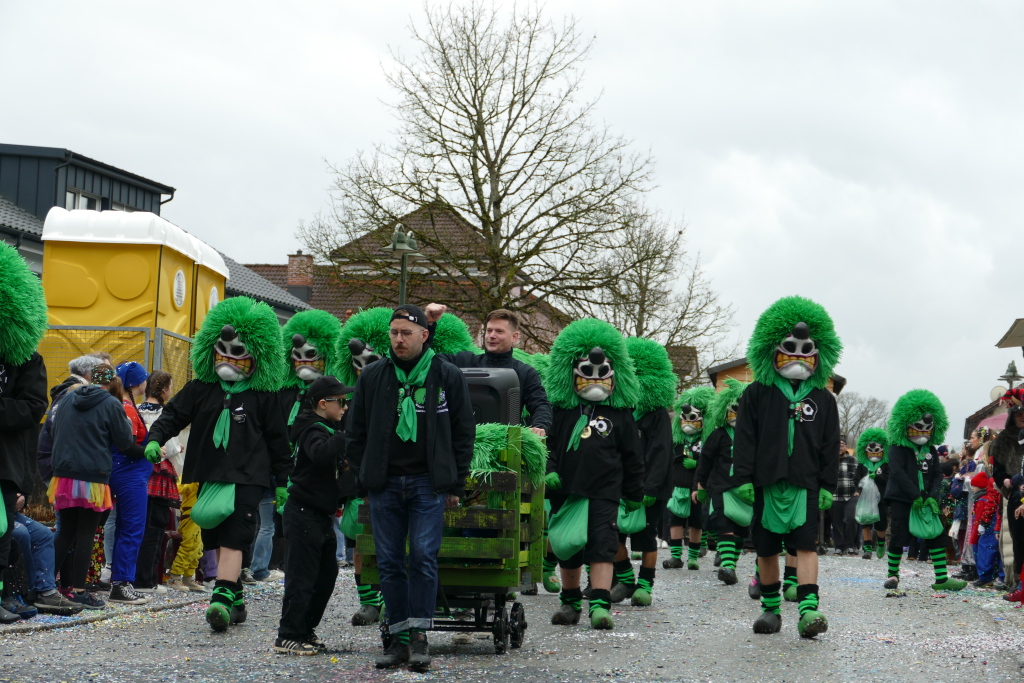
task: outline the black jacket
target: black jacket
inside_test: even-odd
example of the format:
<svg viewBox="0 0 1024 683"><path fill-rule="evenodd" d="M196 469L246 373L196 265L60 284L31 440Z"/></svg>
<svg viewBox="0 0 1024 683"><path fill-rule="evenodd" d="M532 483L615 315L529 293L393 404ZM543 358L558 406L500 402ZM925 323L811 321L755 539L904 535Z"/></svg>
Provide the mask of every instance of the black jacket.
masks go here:
<svg viewBox="0 0 1024 683"><path fill-rule="evenodd" d="M684 459L688 458L699 460L703 445L699 435L696 440L688 444L673 444L672 482L674 487L694 489L695 485L695 468L691 469L684 467L683 463Z"/></svg>
<svg viewBox="0 0 1024 683"><path fill-rule="evenodd" d="M68 388L77 384L89 384L90 382L83 377L73 374L66 378L59 384L51 388L49 393L50 395L51 403L54 402L64 394Z"/></svg>
<svg viewBox="0 0 1024 683"><path fill-rule="evenodd" d="M482 354L476 354L470 351L464 351L456 354L441 354L442 358L461 368L509 368L515 371L519 379L521 404L529 414L529 426L550 431L552 422L552 409L542 384L540 376L536 369L514 358L511 351L499 354L486 351Z"/></svg>
<svg viewBox="0 0 1024 683"><path fill-rule="evenodd" d="M0 480L12 481L21 491L31 491L39 425L48 405L46 370L41 356L34 352L28 360L19 366L0 360Z"/></svg>
<svg viewBox="0 0 1024 683"><path fill-rule="evenodd" d="M938 500L943 478L939 464L938 454L934 447L930 447L925 459L918 463L916 453L906 446L891 445L888 450L889 477L884 497L885 501L896 501L911 503L920 497L926 495ZM918 472L922 473L924 489L919 488Z"/></svg>
<svg viewBox="0 0 1024 683"><path fill-rule="evenodd" d="M325 515L333 515L339 506L341 499L340 481L342 473L348 466L345 456L345 436L341 423L331 423L317 415L313 410L307 408L300 411L288 435L296 446L294 465L290 478L289 499Z"/></svg>
<svg viewBox="0 0 1024 683"><path fill-rule="evenodd" d="M733 441L724 427L720 427L712 432L703 446L696 470L696 480L705 489L712 493L722 493L739 485L737 478L731 471L734 465L733 448Z"/></svg>
<svg viewBox="0 0 1024 683"><path fill-rule="evenodd" d="M280 398L276 392L245 391L230 395L231 426L227 450L213 445L214 429L224 404L225 393L218 384L191 380L165 406L161 415L150 429L148 441L154 441L161 445L191 424L182 475L183 483L209 481L268 486L272 475L277 486L284 486L291 468L291 453L286 426L286 416L282 414Z"/></svg>
<svg viewBox="0 0 1024 683"><path fill-rule="evenodd" d="M100 386L90 385L62 397L52 422L53 442L51 463L53 475L72 479L107 484L112 470L112 453L114 449L125 449L136 442L130 422L126 416L122 402L115 398Z"/></svg>
<svg viewBox="0 0 1024 683"><path fill-rule="evenodd" d="M424 422L428 469L435 492L464 496L466 479L472 457L476 430L466 379L458 368L435 355L425 383L426 395L425 413L418 418ZM352 468L357 469L360 487L373 492L384 490L388 477L388 461L392 439L399 439L395 431L398 406L398 381L391 358L385 357L367 367L359 376L347 416L347 455ZM438 401L443 390L444 402Z"/></svg>
<svg viewBox="0 0 1024 683"><path fill-rule="evenodd" d="M1003 483L1006 479L1011 479L1022 472L1022 459L1024 459L1024 446L1017 441L1021 431L1014 424L1014 413L1008 413L1003 432L997 435L988 448L988 454L992 463L992 475L996 487L1006 499L1013 491L1015 487L1004 488Z"/></svg>
<svg viewBox="0 0 1024 683"><path fill-rule="evenodd" d="M875 484L879 491L882 500L884 501L889 477L889 465L887 461L876 470L876 475L874 480ZM862 464L858 463L858 467L855 475L857 480L858 488L860 492L860 483L864 477L868 475L868 469Z"/></svg>
<svg viewBox="0 0 1024 683"><path fill-rule="evenodd" d="M567 450L572 431L581 413L579 408L567 409L555 408L553 412L553 425L547 439L550 452L547 468L547 472L557 472L561 480L561 488L551 492L553 496L577 495L591 499L641 501L644 494L644 472L639 433L631 410L588 404L583 407L591 417L589 438L581 439L579 448L574 451Z"/></svg>
<svg viewBox="0 0 1024 683"><path fill-rule="evenodd" d="M645 413L637 422L640 438L640 447L644 457L643 461L645 474L643 492L645 496L652 496L665 502L671 498L673 489L671 470L673 454L671 419L667 409L661 408Z"/></svg>
<svg viewBox="0 0 1024 683"><path fill-rule="evenodd" d="M791 412L788 399L776 386L753 382L744 392L739 402L738 417L734 433L735 482L739 485L752 482L755 487L764 487L782 479L812 491L822 488L834 493L837 484L840 434L838 411L834 396L826 389L813 389L804 401L802 416L795 424L794 449L792 455L788 455L788 428Z"/></svg>

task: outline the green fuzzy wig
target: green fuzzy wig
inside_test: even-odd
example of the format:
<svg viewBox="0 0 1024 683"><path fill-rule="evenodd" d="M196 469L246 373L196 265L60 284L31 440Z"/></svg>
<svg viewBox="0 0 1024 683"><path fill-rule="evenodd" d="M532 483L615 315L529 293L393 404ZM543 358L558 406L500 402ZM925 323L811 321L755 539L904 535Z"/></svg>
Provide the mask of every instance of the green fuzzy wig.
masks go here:
<svg viewBox="0 0 1024 683"><path fill-rule="evenodd" d="M944 406L935 394L927 390L915 389L906 393L897 400L892 409L886 428L889 444L904 446L917 451L920 447L908 440L906 432L909 426L920 419L926 413L930 413L934 419L932 435L926 446L931 446L943 443L944 438L949 426L949 421Z"/></svg>
<svg viewBox="0 0 1024 683"><path fill-rule="evenodd" d="M305 388L307 383L295 375L291 354L293 348L292 337L299 333L316 349L325 362L324 375L337 375L336 348L342 325L334 315L322 310L308 310L299 312L289 319L282 329L282 341L284 349L284 357L288 368L284 383L285 387Z"/></svg>
<svg viewBox="0 0 1024 683"><path fill-rule="evenodd" d="M741 396L749 384L732 378L727 378L723 389L717 393L709 408L704 424L703 439L706 441L713 431L718 428L726 425L726 419L729 406L739 402Z"/></svg>
<svg viewBox="0 0 1024 683"><path fill-rule="evenodd" d="M777 347L791 332L794 326L800 322L806 323L818 350L818 362L812 375L807 381L815 388L824 388L841 356L842 344L835 331L832 319L822 306L811 300L797 296L790 296L778 300L762 313L758 320L748 345L747 356L755 381L772 386L778 376L775 366L775 355Z"/></svg>
<svg viewBox="0 0 1024 683"><path fill-rule="evenodd" d="M663 345L652 340L636 337L630 337L625 340L628 352L634 364L640 392L636 409L642 415L657 409L670 407L675 396L678 379L674 372L667 351Z"/></svg>
<svg viewBox="0 0 1024 683"><path fill-rule="evenodd" d="M855 449L855 454L858 462L866 467L875 466L876 464L871 462L866 454L866 446L871 442L876 442L882 445L883 449L883 458L876 465L885 464L888 460L888 451L889 439L886 429L874 427L865 430L858 438Z"/></svg>
<svg viewBox="0 0 1024 683"><path fill-rule="evenodd" d="M673 443L678 444L686 443L691 438L683 432L679 422L679 414L683 405L688 404L698 408L704 417L706 423L710 406L716 395L715 391L712 387L700 386L685 390L677 399L673 407L674 415L672 427Z"/></svg>
<svg viewBox="0 0 1024 683"><path fill-rule="evenodd" d="M384 356L390 347L389 330L393 309L382 307L377 307L362 311L350 317L343 326L336 347L336 363L337 377L346 385L355 386L358 376L352 366L352 356L347 343L354 338L358 338L374 349L379 355Z"/></svg>
<svg viewBox="0 0 1024 683"><path fill-rule="evenodd" d="M481 350L476 346L465 322L455 315L450 313L444 313L437 322L433 340L432 347L437 353L448 354L454 354L464 351L473 351L479 354Z"/></svg>
<svg viewBox="0 0 1024 683"><path fill-rule="evenodd" d="M194 339L191 354L194 377L200 381L215 384L221 382L215 370L214 347L225 325L233 326L254 360L255 369L249 380L251 389L258 391L279 391L288 370L283 351L281 333L277 317L272 308L264 302L258 302L248 297L238 296L223 300L210 310Z"/></svg>
<svg viewBox="0 0 1024 683"><path fill-rule="evenodd" d="M633 362L629 355L625 341L620 332L608 323L592 318L585 318L574 322L565 327L555 340L550 353L547 371L543 375L544 388L552 405L561 408L570 409L580 406L581 400L574 390L573 370L577 362L588 355L594 347L600 347L611 361L614 372L614 391L605 404L617 408L634 408L639 398L640 390Z"/></svg>
<svg viewBox="0 0 1024 683"><path fill-rule="evenodd" d="M548 354L540 353L529 354L518 349L514 349L513 352L514 357L532 367L537 371L543 381L548 365L550 359Z"/></svg>
<svg viewBox="0 0 1024 683"><path fill-rule="evenodd" d="M477 425L470 470L473 476L484 476L488 473L508 470L506 466L500 462L500 453L507 445L508 424L487 423ZM537 488L541 485L546 473L548 453L543 440L527 428L521 428L521 448L522 472Z"/></svg>
<svg viewBox="0 0 1024 683"><path fill-rule="evenodd" d="M15 248L0 241L0 359L14 365L21 365L29 360L48 328L48 312L41 280L34 275Z"/></svg>

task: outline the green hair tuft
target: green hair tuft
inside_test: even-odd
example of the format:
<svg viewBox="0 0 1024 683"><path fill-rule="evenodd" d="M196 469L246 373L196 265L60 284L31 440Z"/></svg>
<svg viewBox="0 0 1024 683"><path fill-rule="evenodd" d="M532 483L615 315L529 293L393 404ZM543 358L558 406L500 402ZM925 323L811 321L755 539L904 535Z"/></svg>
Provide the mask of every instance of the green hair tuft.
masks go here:
<svg viewBox="0 0 1024 683"><path fill-rule="evenodd" d="M195 378L206 383L220 383L214 365L214 347L225 325L232 325L254 359L255 369L250 378L250 388L257 391L278 391L288 370L284 357L281 334L277 317L272 308L264 302L258 302L248 297L240 296L226 299L211 308L195 337L191 352L191 359Z"/></svg>
<svg viewBox="0 0 1024 683"><path fill-rule="evenodd" d="M737 403L749 384L732 378L728 378L724 380L725 387L717 393L709 408L708 414L704 424L703 437L705 441L715 429L726 425L726 418L729 406Z"/></svg>
<svg viewBox="0 0 1024 683"><path fill-rule="evenodd" d="M698 386L685 391L677 398L673 407L674 415L672 427L673 442L677 444L686 443L688 436L683 432L679 422L679 414L683 405L688 404L698 408L707 421L710 406L716 395L715 391L712 387L704 386Z"/></svg>
<svg viewBox="0 0 1024 683"><path fill-rule="evenodd" d="M339 320L331 313L321 310L309 310L299 312L289 319L282 329L282 341L287 369L284 386L304 388L307 383L296 376L291 357L293 335L300 334L314 347L325 361L325 375L336 375L337 356L336 347L342 326Z"/></svg>
<svg viewBox="0 0 1024 683"><path fill-rule="evenodd" d="M457 316L450 313L444 313L437 322L432 343L432 347L436 352L444 354L453 354L465 351L474 351L479 353L480 349L475 345L466 323Z"/></svg>
<svg viewBox="0 0 1024 683"><path fill-rule="evenodd" d="M652 340L636 337L628 337L625 342L630 356L633 361L640 391L636 408L642 415L657 409L670 407L675 396L678 379L673 370L670 358L664 346Z"/></svg>
<svg viewBox="0 0 1024 683"><path fill-rule="evenodd" d="M871 442L877 442L881 444L883 448L883 457L878 464L882 464L888 462L888 454L889 438L886 429L877 427L872 427L863 431L858 438L855 449L855 454L858 462L866 467L872 464L866 454L866 446Z"/></svg>
<svg viewBox="0 0 1024 683"><path fill-rule="evenodd" d="M832 319L822 305L800 296L790 296L778 300L762 313L756 324L748 345L747 358L755 380L763 384L772 385L778 375L775 366L775 354L778 346L790 333L797 323L802 322L808 324L811 339L816 343L818 351L818 363L813 374L807 381L815 388L824 388L832 375L842 353L842 344L835 331Z"/></svg>
<svg viewBox="0 0 1024 683"><path fill-rule="evenodd" d="M585 318L574 322L565 327L555 340L550 352L547 371L543 373L544 386L552 406L569 409L579 406L582 401L574 390L573 369L577 361L587 356L594 347L601 347L611 361L614 372L614 390L606 404L616 408L634 408L639 397L639 387L633 362L629 355L623 336L609 323L592 318Z"/></svg>
<svg viewBox="0 0 1024 683"><path fill-rule="evenodd" d="M31 270L15 248L0 241L0 359L15 365L20 365L28 361L37 348L48 328L48 311L41 281Z"/></svg>
<svg viewBox="0 0 1024 683"><path fill-rule="evenodd" d="M355 386L358 377L352 365L352 356L347 343L354 338L362 340L381 356L386 355L390 346L389 329L393 308L377 307L362 311L350 317L341 329L336 348L337 377L347 386Z"/></svg>
<svg viewBox="0 0 1024 683"><path fill-rule="evenodd" d="M495 471L507 471L508 467L500 461L500 453L507 445L509 425L494 423L485 423L477 425L470 470L474 476ZM536 488L542 484L546 472L548 455L546 447L542 439L527 428L521 428L521 472Z"/></svg>
<svg viewBox="0 0 1024 683"><path fill-rule="evenodd" d="M890 445L904 446L916 451L921 447L909 441L906 434L907 428L922 417L926 413L930 413L934 419L932 436L926 446L941 444L949 427L949 422L945 408L936 395L928 390L920 389L914 389L906 393L896 401L890 414L886 429Z"/></svg>

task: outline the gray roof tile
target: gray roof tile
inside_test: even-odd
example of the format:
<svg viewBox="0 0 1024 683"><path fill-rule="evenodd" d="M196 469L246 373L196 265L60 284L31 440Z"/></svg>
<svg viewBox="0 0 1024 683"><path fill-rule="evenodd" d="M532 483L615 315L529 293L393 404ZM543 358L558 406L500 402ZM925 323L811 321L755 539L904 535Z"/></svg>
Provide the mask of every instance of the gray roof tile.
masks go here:
<svg viewBox="0 0 1024 683"><path fill-rule="evenodd" d="M0 227L5 227L41 238L43 227L43 221L0 194Z"/></svg>
<svg viewBox="0 0 1024 683"><path fill-rule="evenodd" d="M256 299L298 311L311 309L312 307L248 268L232 259L222 252L220 252L229 270L230 274L226 284L226 290L231 293L249 296Z"/></svg>

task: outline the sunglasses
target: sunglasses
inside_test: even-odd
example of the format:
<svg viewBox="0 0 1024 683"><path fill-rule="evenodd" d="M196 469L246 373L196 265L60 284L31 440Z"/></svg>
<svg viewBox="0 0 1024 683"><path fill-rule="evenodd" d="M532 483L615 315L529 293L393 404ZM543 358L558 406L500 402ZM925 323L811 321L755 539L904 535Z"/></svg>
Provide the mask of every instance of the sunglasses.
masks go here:
<svg viewBox="0 0 1024 683"><path fill-rule="evenodd" d="M347 399L341 398L324 398L323 401L330 402L339 402L343 406L347 404Z"/></svg>

